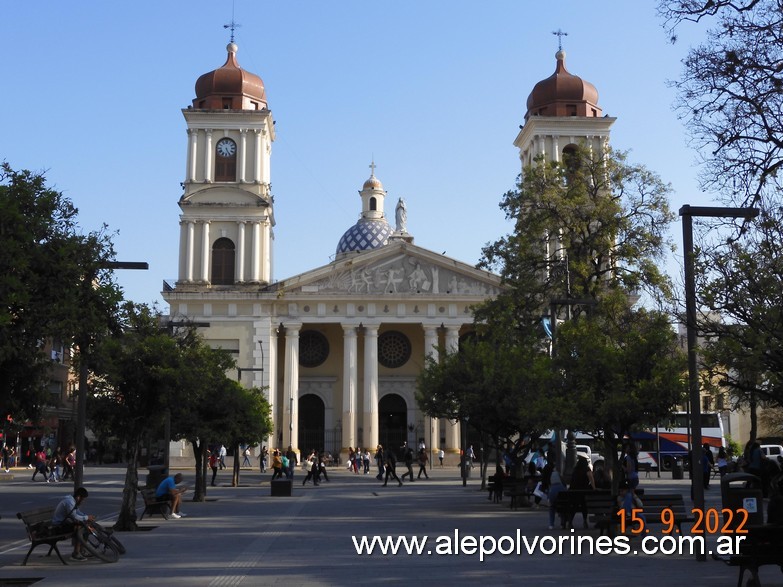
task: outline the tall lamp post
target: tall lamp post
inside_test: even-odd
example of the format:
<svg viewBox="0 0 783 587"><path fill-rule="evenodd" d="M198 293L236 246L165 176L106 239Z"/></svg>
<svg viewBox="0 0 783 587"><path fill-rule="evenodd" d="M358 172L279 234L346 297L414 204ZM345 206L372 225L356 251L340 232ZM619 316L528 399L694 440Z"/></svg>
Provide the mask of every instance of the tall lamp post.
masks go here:
<svg viewBox="0 0 783 587"><path fill-rule="evenodd" d="M77 344L79 348L80 358L77 421L75 434L76 456L74 475L74 489L83 485L83 472L85 445L87 389L89 377L88 359L89 355L90 334L82 332L77 337ZM120 269L147 270L149 267L147 262L119 262L115 261L101 264L100 269ZM92 287L93 277L88 274L85 278L85 287Z"/></svg>
<svg viewBox="0 0 783 587"><path fill-rule="evenodd" d="M683 204L678 213L682 217L683 237L685 289L687 346L689 381L690 422L691 434L691 468L692 494L695 509L704 511L704 491L702 462L703 458L701 424L701 408L696 351L697 333L695 280L692 217L740 218L749 219L758 216L758 209L752 208L706 207L694 207ZM696 555L697 561L706 561L706 553L699 551Z"/></svg>

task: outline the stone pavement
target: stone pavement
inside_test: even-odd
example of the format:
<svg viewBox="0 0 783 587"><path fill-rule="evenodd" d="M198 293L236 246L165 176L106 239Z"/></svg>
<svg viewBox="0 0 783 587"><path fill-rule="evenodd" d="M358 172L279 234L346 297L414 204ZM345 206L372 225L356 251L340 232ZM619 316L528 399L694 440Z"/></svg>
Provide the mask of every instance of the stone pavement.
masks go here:
<svg viewBox="0 0 783 587"><path fill-rule="evenodd" d="M198 586L428 584L437 585L554 585L605 586L682 585L736 586L738 570L716 561L697 562L693 556L665 555L561 555L529 554L490 555L482 562L477 554L435 554L437 536L518 536L570 536L569 530L548 530L546 508L510 510L507 497L504 504L492 504L473 478L464 488L455 469L434 469L431 479L384 487L371 476L355 475L341 468L330 470L331 483L302 487L303 472L297 470L292 497L270 497L269 474L259 486L258 475L242 474L247 486L210 488L207 503L184 502L185 519L166 521L157 516L142 522L150 531L119 534L128 551L115 565L91 560L62 566L56 558L45 558L46 547L38 547L25 568L20 565L29 544L25 540L0 551L0 586L26 578L39 578L41 586L141 585ZM425 555L358 555L351 536L428 536ZM641 480L647 492L689 491L688 481L653 478ZM783 576L777 568L767 566L760 571L763 585L783 585ZM707 497L707 507L720 507L720 488L715 482ZM61 543L63 553L71 552L68 543ZM576 535L596 532L578 529Z"/></svg>

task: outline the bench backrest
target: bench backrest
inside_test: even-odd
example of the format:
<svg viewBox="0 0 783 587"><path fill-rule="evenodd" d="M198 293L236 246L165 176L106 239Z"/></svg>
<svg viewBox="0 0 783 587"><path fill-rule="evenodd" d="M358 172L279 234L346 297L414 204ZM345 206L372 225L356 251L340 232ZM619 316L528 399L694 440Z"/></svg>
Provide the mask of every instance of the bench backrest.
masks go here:
<svg viewBox="0 0 783 587"><path fill-rule="evenodd" d="M44 522L51 522L53 516L55 511L55 507L46 507L17 513L17 518L21 520L28 526L32 526Z"/></svg>
<svg viewBox="0 0 783 587"><path fill-rule="evenodd" d="M644 506L644 510L650 512L659 512L667 508L671 509L676 514L690 514L685 505L682 494L647 494L642 497L642 502Z"/></svg>

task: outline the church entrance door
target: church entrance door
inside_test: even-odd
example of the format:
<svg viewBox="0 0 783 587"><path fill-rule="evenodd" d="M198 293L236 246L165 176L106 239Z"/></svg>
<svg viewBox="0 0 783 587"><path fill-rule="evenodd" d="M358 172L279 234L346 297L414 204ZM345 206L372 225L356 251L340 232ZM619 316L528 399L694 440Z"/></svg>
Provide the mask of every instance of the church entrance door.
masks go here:
<svg viewBox="0 0 783 587"><path fill-rule="evenodd" d="M401 458L400 448L407 439L408 434L407 427L407 405L404 399L400 395L394 394L389 394L382 397L379 402L379 441L386 451L389 449L394 450L398 458Z"/></svg>
<svg viewBox="0 0 783 587"><path fill-rule="evenodd" d="M310 454L312 448L322 452L325 447L325 407L321 398L314 394L304 394L299 400L298 435L298 447L302 454L303 458Z"/></svg>

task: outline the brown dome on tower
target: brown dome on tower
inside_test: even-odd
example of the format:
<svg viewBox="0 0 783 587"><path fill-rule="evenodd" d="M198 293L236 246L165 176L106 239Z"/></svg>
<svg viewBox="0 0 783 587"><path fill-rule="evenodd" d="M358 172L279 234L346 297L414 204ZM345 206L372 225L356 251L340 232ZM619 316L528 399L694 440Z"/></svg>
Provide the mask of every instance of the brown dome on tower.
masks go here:
<svg viewBox="0 0 783 587"><path fill-rule="evenodd" d="M236 60L237 45L232 42L227 47L228 54L227 59L223 66L199 77L195 85L196 97L193 101L193 108L213 110L259 110L267 108L267 101L263 82L260 77L241 68Z"/></svg>
<svg viewBox="0 0 783 587"><path fill-rule="evenodd" d="M537 83L527 100L527 112L525 116L525 121L531 116L564 117L568 116L585 117L600 117L602 113L598 103L598 93L594 85L568 72L565 67L565 52L561 50L556 53L557 64L555 72L549 77Z"/></svg>

